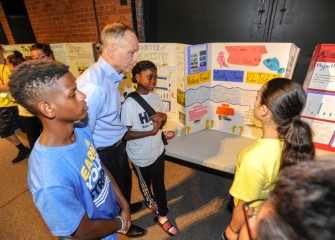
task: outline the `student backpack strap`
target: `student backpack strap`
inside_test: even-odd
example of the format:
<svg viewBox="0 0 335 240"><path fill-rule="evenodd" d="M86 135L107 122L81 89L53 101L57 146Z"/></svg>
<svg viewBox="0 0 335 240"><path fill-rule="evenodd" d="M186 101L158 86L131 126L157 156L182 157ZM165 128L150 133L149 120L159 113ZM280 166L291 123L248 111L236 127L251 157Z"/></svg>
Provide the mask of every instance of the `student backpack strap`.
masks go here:
<svg viewBox="0 0 335 240"><path fill-rule="evenodd" d="M135 91L130 93L127 96L127 98L130 97L132 98L139 103L142 107L147 113L149 116L150 117L155 114L156 114L155 110L146 102L144 98L143 98ZM164 145L168 145L168 143L163 132L162 133L162 140L164 144Z"/></svg>
<svg viewBox="0 0 335 240"><path fill-rule="evenodd" d="M146 102L144 98L143 98L135 91L130 93L129 93L127 97L131 97L138 102L147 113L149 116L150 117L155 114L156 114L155 110Z"/></svg>

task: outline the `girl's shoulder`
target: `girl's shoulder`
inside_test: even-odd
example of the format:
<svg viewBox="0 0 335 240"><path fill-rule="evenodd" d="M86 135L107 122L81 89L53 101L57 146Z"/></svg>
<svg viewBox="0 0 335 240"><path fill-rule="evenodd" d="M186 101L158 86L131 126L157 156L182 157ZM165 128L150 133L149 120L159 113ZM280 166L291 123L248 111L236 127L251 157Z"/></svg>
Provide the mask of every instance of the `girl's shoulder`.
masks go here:
<svg viewBox="0 0 335 240"><path fill-rule="evenodd" d="M264 156L268 154L266 153L270 153L270 154L274 152L281 151L284 143L283 140L279 139L257 139L254 143L250 145L246 148L241 151L240 154L240 155L245 156L253 156L251 157L258 156Z"/></svg>

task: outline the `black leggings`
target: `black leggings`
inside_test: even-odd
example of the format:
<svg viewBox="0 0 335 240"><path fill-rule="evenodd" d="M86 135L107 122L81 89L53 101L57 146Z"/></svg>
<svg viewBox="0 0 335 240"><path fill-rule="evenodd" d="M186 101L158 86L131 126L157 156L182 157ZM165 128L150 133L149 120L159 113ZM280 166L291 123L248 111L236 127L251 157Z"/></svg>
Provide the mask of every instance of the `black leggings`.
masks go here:
<svg viewBox="0 0 335 240"><path fill-rule="evenodd" d="M156 202L158 207L159 215L166 216L168 212L165 184L164 185L165 153L165 149L163 152L154 163L148 166L144 167L140 167L134 164L133 164L137 174L141 191L148 205L152 205L152 202ZM153 191L154 195L152 195L151 190L151 184Z"/></svg>

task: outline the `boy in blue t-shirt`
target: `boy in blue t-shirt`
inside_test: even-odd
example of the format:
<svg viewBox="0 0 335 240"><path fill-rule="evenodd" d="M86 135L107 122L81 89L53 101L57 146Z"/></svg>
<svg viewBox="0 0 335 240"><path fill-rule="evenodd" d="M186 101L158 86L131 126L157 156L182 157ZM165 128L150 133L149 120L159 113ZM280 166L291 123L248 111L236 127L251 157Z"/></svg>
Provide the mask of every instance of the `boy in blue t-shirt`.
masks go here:
<svg viewBox="0 0 335 240"><path fill-rule="evenodd" d="M64 64L54 61L37 60L23 63L11 75L9 85L10 90L16 101L32 113L39 117L43 125L43 131L36 143L30 156L28 168L28 188L32 195L34 203L54 236L97 239L117 239L117 231L125 234L131 225L129 205L109 172L101 163L97 153L88 127L84 123L75 122L85 117L87 108L85 101L86 95L77 89L75 79Z"/></svg>

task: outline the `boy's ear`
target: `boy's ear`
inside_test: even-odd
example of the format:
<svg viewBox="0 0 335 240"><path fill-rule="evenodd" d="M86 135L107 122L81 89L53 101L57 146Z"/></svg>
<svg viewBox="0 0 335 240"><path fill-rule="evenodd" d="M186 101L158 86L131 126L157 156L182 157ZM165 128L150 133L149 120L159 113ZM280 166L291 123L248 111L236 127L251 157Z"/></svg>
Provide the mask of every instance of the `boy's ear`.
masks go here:
<svg viewBox="0 0 335 240"><path fill-rule="evenodd" d="M55 113L52 103L46 102L40 102L38 105L39 112L42 113L40 114L47 118L52 119L54 118L56 114Z"/></svg>

